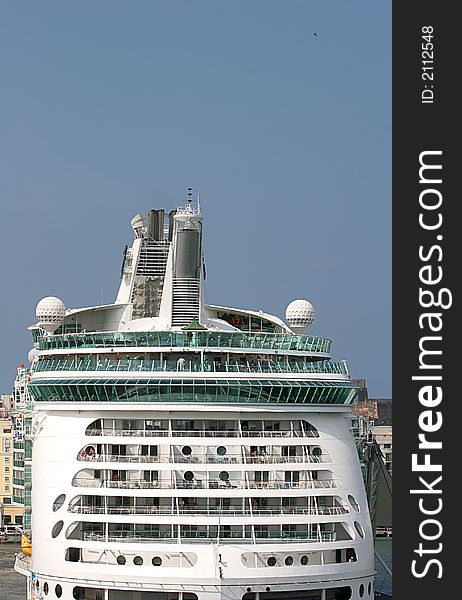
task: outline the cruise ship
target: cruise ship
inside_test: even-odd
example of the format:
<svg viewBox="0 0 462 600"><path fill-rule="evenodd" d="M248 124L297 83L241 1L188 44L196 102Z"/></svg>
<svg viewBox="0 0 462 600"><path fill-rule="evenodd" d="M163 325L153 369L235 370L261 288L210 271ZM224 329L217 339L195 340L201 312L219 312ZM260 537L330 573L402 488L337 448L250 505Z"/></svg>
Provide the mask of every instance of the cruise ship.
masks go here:
<svg viewBox="0 0 462 600"><path fill-rule="evenodd" d="M27 538L26 551L17 557L15 569L27 576L28 599L123 600L340 600L373 599L374 561L373 539L362 475L354 438L351 408L357 392L344 361L333 362L330 353L331 340L306 334L314 318L314 308L306 299L289 302L284 320L262 311L206 304L204 297L203 215L190 190L183 204L168 212L158 208L132 218L134 242L124 250L119 292L113 304L68 310L56 296L45 297L37 305L28 387L34 401L32 471L32 535Z"/></svg>

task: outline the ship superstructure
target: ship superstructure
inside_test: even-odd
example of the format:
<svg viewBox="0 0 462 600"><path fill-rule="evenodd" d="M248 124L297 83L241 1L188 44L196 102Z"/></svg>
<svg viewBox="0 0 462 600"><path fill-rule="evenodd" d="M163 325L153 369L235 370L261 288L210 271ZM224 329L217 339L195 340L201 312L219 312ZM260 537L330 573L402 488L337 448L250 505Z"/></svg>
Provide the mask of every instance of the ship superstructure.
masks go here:
<svg viewBox="0 0 462 600"><path fill-rule="evenodd" d="M37 306L38 323L31 328L38 352L33 354L28 387L34 399L32 490L32 557L19 556L15 568L28 576L29 597L100 600L334 600L373 598L373 544L368 510L355 443L351 433L351 406L356 394L344 362L336 363L330 359L330 340L303 334L315 315L307 300L291 303L286 314L289 325L277 317L258 311L205 304L203 290L202 214L189 195L187 203L173 211L153 210L132 220L135 242L125 249L118 295L114 304L69 310L55 297L44 298Z"/></svg>

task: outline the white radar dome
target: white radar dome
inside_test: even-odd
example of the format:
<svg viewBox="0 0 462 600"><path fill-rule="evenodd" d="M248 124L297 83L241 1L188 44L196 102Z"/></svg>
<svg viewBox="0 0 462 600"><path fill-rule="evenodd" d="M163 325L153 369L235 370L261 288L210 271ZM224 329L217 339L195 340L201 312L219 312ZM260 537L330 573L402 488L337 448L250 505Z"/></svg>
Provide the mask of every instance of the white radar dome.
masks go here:
<svg viewBox="0 0 462 600"><path fill-rule="evenodd" d="M36 317L41 327L50 333L52 333L57 329L64 319L66 310L63 301L56 297L50 296L51 297L46 297L39 301L36 307Z"/></svg>
<svg viewBox="0 0 462 600"><path fill-rule="evenodd" d="M313 322L315 319L315 311L313 305L308 301L304 299L293 300L287 307L285 315L291 329L296 333L304 333Z"/></svg>
<svg viewBox="0 0 462 600"><path fill-rule="evenodd" d="M31 364L32 363L35 357L39 354L39 350L35 347L31 349L28 354L28 360Z"/></svg>

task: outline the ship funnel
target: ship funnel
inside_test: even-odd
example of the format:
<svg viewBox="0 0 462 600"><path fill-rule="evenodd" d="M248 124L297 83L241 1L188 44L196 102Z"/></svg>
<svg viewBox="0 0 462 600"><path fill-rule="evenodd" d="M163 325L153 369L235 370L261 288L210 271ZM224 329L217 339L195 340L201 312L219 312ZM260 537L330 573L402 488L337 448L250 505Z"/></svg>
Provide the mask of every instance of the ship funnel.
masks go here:
<svg viewBox="0 0 462 600"><path fill-rule="evenodd" d="M157 241L161 241L163 239L164 217L164 209L156 210L152 209L148 214L148 235L149 239Z"/></svg>
<svg viewBox="0 0 462 600"><path fill-rule="evenodd" d="M173 225L173 240L174 250L172 288L172 326L184 326L189 324L193 319L200 320L201 314L201 273L202 217L198 209L192 206L190 189L188 189L188 204L182 207L178 207L176 213L172 215Z"/></svg>

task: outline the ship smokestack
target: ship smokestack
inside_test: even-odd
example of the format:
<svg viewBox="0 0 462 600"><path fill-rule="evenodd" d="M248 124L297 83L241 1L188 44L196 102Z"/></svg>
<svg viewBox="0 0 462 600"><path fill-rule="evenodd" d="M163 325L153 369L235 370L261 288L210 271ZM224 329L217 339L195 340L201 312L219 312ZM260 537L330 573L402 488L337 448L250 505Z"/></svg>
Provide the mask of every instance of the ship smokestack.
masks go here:
<svg viewBox="0 0 462 600"><path fill-rule="evenodd" d="M164 217L164 210L162 209L157 210L153 209L148 214L148 236L150 240L160 241L163 239Z"/></svg>
<svg viewBox="0 0 462 600"><path fill-rule="evenodd" d="M193 319L199 321L201 314L201 264L202 216L197 208L192 206L192 190L188 187L188 202L186 206L179 207L172 217L173 225L173 239L174 251L172 289L172 326L187 326Z"/></svg>

